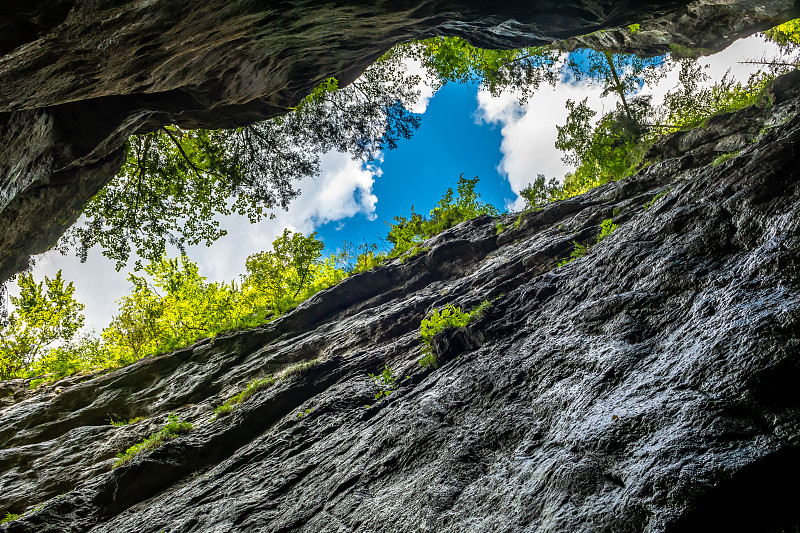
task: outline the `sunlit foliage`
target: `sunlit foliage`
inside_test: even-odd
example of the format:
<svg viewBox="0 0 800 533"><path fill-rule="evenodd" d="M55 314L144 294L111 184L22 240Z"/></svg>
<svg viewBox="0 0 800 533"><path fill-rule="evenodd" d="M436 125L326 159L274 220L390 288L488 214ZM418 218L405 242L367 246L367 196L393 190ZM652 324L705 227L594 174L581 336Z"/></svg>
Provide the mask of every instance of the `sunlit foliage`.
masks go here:
<svg viewBox="0 0 800 533"><path fill-rule="evenodd" d="M679 74L679 84L665 95L663 106L661 110L663 125L658 129L658 133L667 133L678 129L697 126L710 117L718 114L732 112L753 105L764 105L768 103L764 90L767 85L775 76L766 72L758 72L750 76L749 80L744 83L735 80L726 75L719 81L710 86L705 83L710 78L697 63L690 61L682 61Z"/></svg>
<svg viewBox="0 0 800 533"><path fill-rule="evenodd" d="M243 286L243 292L248 298L257 303L256 307L269 309L276 315L282 314L320 290L346 277L346 273L331 262L326 263L321 261L324 244L316 238L316 233L306 236L299 233L293 233L286 229L280 237L273 242L273 251L257 253L248 257L246 263L247 273Z"/></svg>
<svg viewBox="0 0 800 533"><path fill-rule="evenodd" d="M236 284L210 283L199 272L197 265L184 256L179 259L163 258L147 265L144 270L148 277L130 274L128 279L132 285L131 293L119 299L119 310L102 333L103 344L108 352L110 361L117 365L127 364L144 356L166 351L188 344L198 339L245 324L256 313L241 300Z"/></svg>
<svg viewBox="0 0 800 533"><path fill-rule="evenodd" d="M9 298L15 309L9 316L4 316L0 328L0 379L6 379L14 376L25 370L52 345L60 341L70 341L84 324L84 318L81 312L85 306L74 299L74 287L72 283L64 284L60 270L53 279L45 277L45 282L35 283L30 273L20 275L18 281L20 292L19 296Z"/></svg>
<svg viewBox="0 0 800 533"><path fill-rule="evenodd" d="M782 47L784 54L791 54L800 49L800 19L793 19L764 32L764 36L768 39L778 44ZM797 67L797 58L794 58L794 66Z"/></svg>
<svg viewBox="0 0 800 533"><path fill-rule="evenodd" d="M461 222L484 214L495 216L499 213L493 205L485 203L480 200L480 194L475 191L475 187L479 179L476 177L471 179L465 178L461 174L457 187L457 196L453 198L453 191L450 187L427 217L413 211L413 205L410 217L394 216L394 223L390 225L390 229L387 239L393 246L390 257L402 255L422 241L439 233Z"/></svg>
<svg viewBox="0 0 800 533"><path fill-rule="evenodd" d="M145 265L143 274L129 274L130 292L118 301L118 311L98 337L89 333L75 339L76 332L83 324L82 305L74 300L72 284L64 286L60 274L53 280L46 279L47 292L28 275L20 277L21 297L11 299L17 308L3 331L3 378L37 376L34 384L75 373L114 368L129 364L143 357L169 351L219 333L263 324L287 312L318 292L339 283L348 276L369 270L392 257L402 256L424 239L481 214L497 214L495 207L480 201L475 188L479 178L467 179L460 176L456 196L450 188L427 218L413 213L411 221L399 216L390 227L388 241L395 245L388 253L379 253L376 244L346 245L341 250L324 258L324 245L313 233L307 236L286 230L274 241L271 250L253 254L246 259L246 272L237 283L210 282L199 273L198 265L184 255L178 258L162 257ZM36 347L25 351L25 357L13 359L14 348L23 345ZM52 322L44 322L36 317L45 316Z"/></svg>
<svg viewBox="0 0 800 533"><path fill-rule="evenodd" d="M545 46L506 50L488 50L475 47L459 37L438 37L407 44L401 47L400 52L419 61L426 70L429 78L437 81L440 85L450 82L479 84L496 96L506 90L516 90L523 101L530 97L542 83L555 84L560 74L559 60L561 53Z"/></svg>

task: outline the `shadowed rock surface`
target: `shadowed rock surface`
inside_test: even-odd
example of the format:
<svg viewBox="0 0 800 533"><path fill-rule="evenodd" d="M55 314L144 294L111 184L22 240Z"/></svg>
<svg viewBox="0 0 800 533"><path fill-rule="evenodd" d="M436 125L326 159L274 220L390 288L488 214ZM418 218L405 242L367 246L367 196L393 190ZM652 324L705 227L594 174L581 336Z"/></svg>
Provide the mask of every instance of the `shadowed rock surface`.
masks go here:
<svg viewBox="0 0 800 533"><path fill-rule="evenodd" d="M510 48L544 43L639 22L648 30L631 37L615 29L594 46L659 54L671 43L703 49L721 49L737 36L763 29L795 16L793 0L707 2L679 0L629 1L550 0L531 2L488 2L481 0L422 0L369 2L305 0L290 2L153 0L145 1L84 0L35 1L24 3L4 2L0 23L0 282L27 266L30 255L46 251L79 215L81 208L120 168L124 143L130 134L152 131L160 125L174 123L184 127L230 128L281 115L326 77L335 76L347 84L395 43L438 35L457 35L483 47Z"/></svg>
<svg viewBox="0 0 800 533"><path fill-rule="evenodd" d="M0 408L0 508L17 513L37 509L0 528L10 532L414 531L447 532L585 532L784 531L800 527L794 484L800 472L800 175L798 167L800 73L780 78L773 88L774 106L716 118L707 128L676 134L655 147L668 157L630 178L520 216L479 217L428 240L429 252L356 275L302 303L296 310L258 329L228 334L79 383L77 376L28 394L20 381L3 384L16 401ZM441 366L432 371L420 368L419 324L430 311L449 303L468 308L490 298L494 307L468 328L441 332L432 342ZM161 427L170 411L194 422L195 430L112 471L115 455ZM317 363L256 394L229 414L212 421L213 408L254 379L315 359ZM556 269L577 242L594 242L602 220L613 217L619 228L581 258ZM377 373L387 364L398 376L396 390L380 402L368 373ZM120 428L107 424L108 417L146 419ZM718 165L710 162L733 147L741 153Z"/></svg>

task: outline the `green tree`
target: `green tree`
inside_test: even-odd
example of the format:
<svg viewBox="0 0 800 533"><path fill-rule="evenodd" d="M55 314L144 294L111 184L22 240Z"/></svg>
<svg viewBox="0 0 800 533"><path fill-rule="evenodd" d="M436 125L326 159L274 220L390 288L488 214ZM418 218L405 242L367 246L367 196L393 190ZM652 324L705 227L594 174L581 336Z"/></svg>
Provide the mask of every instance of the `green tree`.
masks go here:
<svg viewBox="0 0 800 533"><path fill-rule="evenodd" d="M566 104L569 112L566 123L557 127L558 134L555 147L565 153L562 159L566 164L576 165L576 170L565 177L564 186L557 196L573 196L604 183L623 178L635 171L647 146L640 126L650 107L648 100L641 98L629 98L625 106L618 104L615 110L605 114L593 126L592 119L597 113L589 108L586 99L578 103L568 100Z"/></svg>
<svg viewBox="0 0 800 533"><path fill-rule="evenodd" d="M696 62L689 60L684 60L680 62L679 84L666 94L662 105L658 112L661 124L658 133L668 133L678 129L695 127L713 115L732 112L755 104L766 103L764 90L771 80L775 78L775 73L759 71L750 76L747 82L743 83L730 78L727 74L719 81L711 85L706 84L710 78Z"/></svg>
<svg viewBox="0 0 800 533"><path fill-rule="evenodd" d="M452 188L448 188L445 194L431 211L429 218L414 212L413 205L410 218L395 216L386 239L394 246L388 256L395 257L403 254L422 241L435 235L466 220L485 214L495 216L499 213L493 205L480 201L480 194L475 191L475 187L479 180L478 176L472 179L464 178L462 174L459 178L457 188L458 195L454 198Z"/></svg>
<svg viewBox="0 0 800 533"><path fill-rule="evenodd" d="M20 292L19 296L9 298L15 310L2 321L0 332L0 379L22 376L37 358L41 356L53 343L70 341L84 324L84 317L81 313L85 306L74 299L75 288L72 283L65 284L60 270L53 279L45 277L43 282L36 284L31 273L20 275L18 281Z"/></svg>
<svg viewBox="0 0 800 533"><path fill-rule="evenodd" d="M800 67L800 19L793 19L764 32L764 37L769 40L779 45L781 50L781 57L770 59L765 58L749 62L765 65L776 74Z"/></svg>
<svg viewBox="0 0 800 533"><path fill-rule="evenodd" d="M50 349L40 357L33 361L27 371L27 377L48 375L48 380L55 379L79 372L85 372L104 369L114 366L118 366L119 363L110 361L108 353L101 341L94 334L83 334Z"/></svg>
<svg viewBox="0 0 800 533"><path fill-rule="evenodd" d="M402 45L400 53L419 60L428 73L429 78L437 80L440 85L450 82L478 84L490 91L492 95L497 95L506 90L516 90L523 102L543 83L555 84L560 74L559 59L562 53L545 46L506 50L490 50L474 47L463 39L456 37L436 37Z"/></svg>
<svg viewBox="0 0 800 533"><path fill-rule="evenodd" d="M556 178L552 178L547 182L544 174L538 174L536 180L530 183L520 191L520 195L525 201L525 209L532 209L557 199L560 189L560 185Z"/></svg>
<svg viewBox="0 0 800 533"><path fill-rule="evenodd" d="M273 250L269 252L262 252L249 256L246 261L247 274L244 279L243 288L246 297L262 303L262 307L269 308L276 316L284 313L322 288L317 282L317 276L321 261L324 244L316 238L316 232L307 236L285 229L282 235L273 242Z"/></svg>
<svg viewBox="0 0 800 533"><path fill-rule="evenodd" d="M635 110L629 101L629 97L639 91L643 85L652 84L663 78L670 69L672 64L663 57L647 58L639 57L633 54L615 54L605 51L581 50L580 53L574 53L569 55L568 66L571 74L577 81L587 78L602 85L601 97L613 94L618 98L622 113L630 123L626 126L630 131L641 135L642 131L646 126L642 121L642 113ZM636 105L643 106L641 101Z"/></svg>
<svg viewBox="0 0 800 533"><path fill-rule="evenodd" d="M194 340L243 325L252 319L252 310L243 304L237 286L220 283L209 283L205 277L200 275L197 264L183 256L175 259L162 258L145 266L144 271L148 277L130 274L128 279L133 285L131 292L119 300L119 313L113 317L108 327L103 330L102 337L108 360L116 365L128 364L142 357L170 350L180 346L190 344Z"/></svg>
<svg viewBox="0 0 800 533"><path fill-rule="evenodd" d="M786 22L764 32L765 37L781 45L795 48L800 48L800 17Z"/></svg>

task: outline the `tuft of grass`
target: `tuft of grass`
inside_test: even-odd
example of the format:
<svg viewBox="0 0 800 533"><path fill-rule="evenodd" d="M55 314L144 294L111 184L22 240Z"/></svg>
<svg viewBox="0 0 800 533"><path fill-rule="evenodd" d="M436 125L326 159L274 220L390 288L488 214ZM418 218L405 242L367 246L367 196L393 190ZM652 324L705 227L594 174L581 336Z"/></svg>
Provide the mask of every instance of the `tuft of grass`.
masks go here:
<svg viewBox="0 0 800 533"><path fill-rule="evenodd" d="M130 447L124 452L117 455L117 459L111 468L116 468L125 464L132 460L137 455L152 450L181 435L192 431L193 425L187 421L182 421L173 413L169 413L167 423L162 429L146 438L145 440Z"/></svg>
<svg viewBox="0 0 800 533"><path fill-rule="evenodd" d="M503 223L499 222L495 225L496 230L496 234L501 234L506 228L506 227Z"/></svg>
<svg viewBox="0 0 800 533"><path fill-rule="evenodd" d="M733 152L728 152L721 155L716 158L712 161L711 166L717 166L739 155L741 151L731 151Z"/></svg>
<svg viewBox="0 0 800 533"><path fill-rule="evenodd" d="M121 419L115 421L111 415L109 415L109 421L110 425L118 427L133 424L144 419L143 417L137 417L127 420Z"/></svg>
<svg viewBox="0 0 800 533"><path fill-rule="evenodd" d="M272 386L276 381L274 377L270 376L263 379L257 379L249 383L244 390L228 399L222 404L216 407L214 413L212 420L224 415L228 414L234 410L236 406L247 400L259 391Z"/></svg>
<svg viewBox="0 0 800 533"><path fill-rule="evenodd" d="M647 202L643 205L643 209L646 210L652 206L652 205L671 191L671 189L667 189L657 194Z"/></svg>
<svg viewBox="0 0 800 533"><path fill-rule="evenodd" d="M301 374L305 372L319 363L319 359L314 359L307 362L301 363L296 364L284 370L281 376L281 379L285 379L290 376L294 374Z"/></svg>
<svg viewBox="0 0 800 533"><path fill-rule="evenodd" d="M444 308L434 311L430 317L422 320L420 330L423 357L418 361L423 368L430 369L438 368L438 361L431 350L431 341L436 334L447 328L461 328L482 317L493 305L492 301L485 300L467 312L462 311L461 307L457 307L452 304L447 304Z"/></svg>
<svg viewBox="0 0 800 533"><path fill-rule="evenodd" d="M1 524L15 520L19 519L22 515L20 514L14 514L10 512L7 512L6 516L4 518L0 519L0 524Z"/></svg>

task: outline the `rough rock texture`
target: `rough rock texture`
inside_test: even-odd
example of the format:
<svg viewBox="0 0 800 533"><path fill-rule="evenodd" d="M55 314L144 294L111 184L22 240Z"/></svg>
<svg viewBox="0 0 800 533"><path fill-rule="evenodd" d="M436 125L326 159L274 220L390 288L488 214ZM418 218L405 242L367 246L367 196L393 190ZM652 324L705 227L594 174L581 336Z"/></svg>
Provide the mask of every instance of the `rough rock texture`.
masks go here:
<svg viewBox="0 0 800 533"><path fill-rule="evenodd" d="M790 1L765 3L757 2L724 2L693 2L685 8L669 15L642 19L640 24L632 27L626 26L593 32L589 34L568 39L558 44L559 48L566 50L585 48L650 55L659 55L669 52L678 57L696 57L713 53L723 49L736 40L770 28L785 20L786 12L798 6Z"/></svg>
<svg viewBox="0 0 800 533"><path fill-rule="evenodd" d="M72 378L34 393L24 393L19 382L4 385L16 399L0 409L0 508L17 513L35 509L0 530L18 532L406 531L457 532L513 531L560 532L779 531L800 526L794 486L800 470L800 222L800 73L781 78L773 89L775 105L718 119L706 129L676 135L659 145L670 157L629 178L521 216L472 219L428 241L429 251L404 263L398 261L348 279L261 328L225 335L94 378ZM468 308L485 299L495 299L491 311L466 329L442 331L433 341L442 366L432 371L420 368L419 323L433 309L450 302ZM195 423L195 430L112 471L113 456L159 428L171 411ZM230 415L211 421L213 407L254 379L315 358L319 363L253 396ZM602 220L613 217L620 227L582 258L556 269L576 241L593 242ZM385 400L375 402L376 387L368 377L388 364L398 376L397 389ZM107 424L109 416L147 419L121 428ZM739 155L715 165L706 161L739 146Z"/></svg>
<svg viewBox="0 0 800 533"><path fill-rule="evenodd" d="M464 36L479 46L508 48L543 43L641 21L648 30L646 43L617 42L607 46L651 51L670 42L720 49L736 35L791 18L792 0L755 3L750 0L695 1L687 11L687 0L545 0L533 2L486 2L482 0L417 0L370 2L303 0L289 3L221 0L194 2L183 0L50 0L24 3L3 2L0 32L0 282L26 264L30 254L45 251L75 217L76 206L83 205L118 169L124 140L132 133L152 130L161 124L174 123L187 127L233 127L280 115L329 75L348 83L383 52L398 42L441 34ZM61 205L51 199L68 195L71 200ZM41 191L53 187L62 191Z"/></svg>

